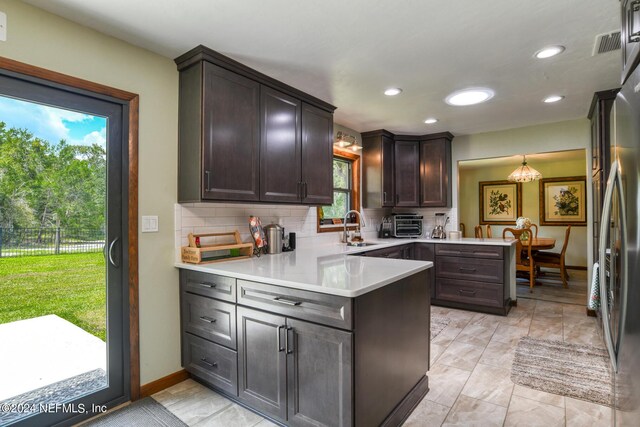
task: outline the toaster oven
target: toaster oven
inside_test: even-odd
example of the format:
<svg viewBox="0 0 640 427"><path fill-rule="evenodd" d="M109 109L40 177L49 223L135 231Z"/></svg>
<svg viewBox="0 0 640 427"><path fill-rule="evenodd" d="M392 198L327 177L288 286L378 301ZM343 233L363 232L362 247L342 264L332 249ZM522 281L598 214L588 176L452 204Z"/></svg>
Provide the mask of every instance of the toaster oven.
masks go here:
<svg viewBox="0 0 640 427"><path fill-rule="evenodd" d="M392 219L392 235L395 237L420 237L423 233L423 216L415 214L393 214Z"/></svg>

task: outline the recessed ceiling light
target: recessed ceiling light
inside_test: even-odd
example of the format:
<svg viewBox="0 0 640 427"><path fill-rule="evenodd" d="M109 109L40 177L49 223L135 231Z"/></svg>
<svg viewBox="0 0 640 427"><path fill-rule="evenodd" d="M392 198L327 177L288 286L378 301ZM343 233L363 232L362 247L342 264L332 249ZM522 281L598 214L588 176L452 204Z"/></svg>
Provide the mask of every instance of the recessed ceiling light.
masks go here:
<svg viewBox="0 0 640 427"><path fill-rule="evenodd" d="M423 122L426 124L433 124L439 121L437 120L439 119L433 118L428 118Z"/></svg>
<svg viewBox="0 0 640 427"><path fill-rule="evenodd" d="M535 57L539 59L544 59L552 57L557 55L561 53L565 50L564 46L557 45L555 46L549 46L542 49L535 53Z"/></svg>
<svg viewBox="0 0 640 427"><path fill-rule="evenodd" d="M450 105L459 106L464 106L478 104L490 100L494 95L493 90L486 88L472 88L468 89L457 91L446 97L445 102Z"/></svg>
<svg viewBox="0 0 640 427"><path fill-rule="evenodd" d="M564 96L557 95L553 95L544 99L544 102L547 103L554 103L564 99Z"/></svg>
<svg viewBox="0 0 640 427"><path fill-rule="evenodd" d="M399 94L403 91L402 90L401 88L389 88L384 91L384 93L385 95L390 96L394 96Z"/></svg>

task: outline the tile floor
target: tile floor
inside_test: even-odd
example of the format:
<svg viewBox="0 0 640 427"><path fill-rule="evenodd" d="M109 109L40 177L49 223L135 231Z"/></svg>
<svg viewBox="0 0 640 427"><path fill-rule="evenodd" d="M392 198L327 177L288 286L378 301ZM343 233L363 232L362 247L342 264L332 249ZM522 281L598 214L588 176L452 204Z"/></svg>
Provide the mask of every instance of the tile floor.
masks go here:
<svg viewBox="0 0 640 427"><path fill-rule="evenodd" d="M611 414L608 407L530 389L513 384L510 379L510 369L518 339L527 335L539 338L563 340L572 343L601 345L601 339L597 333L595 319L586 316L584 306L556 303L519 298L518 306L513 308L507 317L482 314L432 306L433 315L450 317L451 322L432 342L431 367L429 377L430 391L407 421L404 426L568 426L609 426ZM152 396L190 426L270 426L274 424L224 398L192 380L188 380Z"/></svg>

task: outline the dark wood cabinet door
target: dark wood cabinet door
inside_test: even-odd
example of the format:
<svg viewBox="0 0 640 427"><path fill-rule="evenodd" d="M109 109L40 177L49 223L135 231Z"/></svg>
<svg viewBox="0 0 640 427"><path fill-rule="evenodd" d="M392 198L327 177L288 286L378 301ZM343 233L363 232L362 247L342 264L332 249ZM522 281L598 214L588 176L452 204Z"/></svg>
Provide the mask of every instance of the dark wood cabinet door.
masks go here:
<svg viewBox="0 0 640 427"><path fill-rule="evenodd" d="M286 324L286 318L238 306L237 310L238 320L238 376L239 398L250 406L285 421L287 412L286 393L286 354L284 345Z"/></svg>
<svg viewBox="0 0 640 427"><path fill-rule="evenodd" d="M260 134L259 111L260 85L256 82L212 64L204 62L203 119L202 200L224 200L255 201L259 200L259 156ZM194 163L193 168L200 167Z"/></svg>
<svg viewBox="0 0 640 427"><path fill-rule="evenodd" d="M383 134L382 139L382 145L381 150L382 160L382 207L394 207L396 198L395 194L394 167L394 143L393 139Z"/></svg>
<svg viewBox="0 0 640 427"><path fill-rule="evenodd" d="M420 205L424 207L449 207L451 204L450 195L451 153L450 142L446 137L433 140L425 141L420 142L420 176L421 178Z"/></svg>
<svg viewBox="0 0 640 427"><path fill-rule="evenodd" d="M331 205L333 201L333 114L304 103L302 107L302 194L302 202L306 204L319 205Z"/></svg>
<svg viewBox="0 0 640 427"><path fill-rule="evenodd" d="M276 202L299 202L301 197L300 177L301 173L301 101L270 88L262 85L261 92L261 105L260 109L262 138L260 152L261 157L260 164L260 200Z"/></svg>
<svg viewBox="0 0 640 427"><path fill-rule="evenodd" d="M420 195L420 175L419 162L420 158L419 153L419 143L416 141L396 141L394 146L395 182L395 206L402 207L416 207L420 205L419 199Z"/></svg>
<svg viewBox="0 0 640 427"><path fill-rule="evenodd" d="M429 261L434 262L434 266L428 270L430 281L430 289L431 299L435 298L435 249L433 243L416 243L414 250L414 260Z"/></svg>
<svg viewBox="0 0 640 427"><path fill-rule="evenodd" d="M287 318L288 348L287 372L288 380L288 424L292 426L349 426L353 425L352 416L353 366L352 361L352 333Z"/></svg>

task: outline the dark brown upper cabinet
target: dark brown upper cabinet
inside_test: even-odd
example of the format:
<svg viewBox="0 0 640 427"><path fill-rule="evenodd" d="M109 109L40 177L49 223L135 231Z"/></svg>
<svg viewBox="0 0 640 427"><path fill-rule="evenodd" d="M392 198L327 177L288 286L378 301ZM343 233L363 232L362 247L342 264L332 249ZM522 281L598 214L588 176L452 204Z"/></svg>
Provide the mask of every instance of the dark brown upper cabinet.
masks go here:
<svg viewBox="0 0 640 427"><path fill-rule="evenodd" d="M260 126L258 117L260 94L260 85L256 82L207 62L203 62L180 73L179 148L179 201L226 200L259 201L259 160Z"/></svg>
<svg viewBox="0 0 640 427"><path fill-rule="evenodd" d="M363 163L363 208L370 208L393 207L395 204L394 155L394 135L389 132L382 130L377 131L367 132L362 134L363 147L362 155Z"/></svg>
<svg viewBox="0 0 640 427"><path fill-rule="evenodd" d="M412 135L395 135L385 130L379 130L363 133L363 199L365 208L397 207L451 207L451 175L452 171L451 142L454 136L448 132L420 136Z"/></svg>
<svg viewBox="0 0 640 427"><path fill-rule="evenodd" d="M419 163L420 157L420 145L418 141L412 141L396 140L394 153L395 159L395 206L400 207L415 207L420 205L420 167Z"/></svg>
<svg viewBox="0 0 640 427"><path fill-rule="evenodd" d="M451 171L451 140L446 136L435 135L420 142L420 207L451 207L451 187L450 183Z"/></svg>
<svg viewBox="0 0 640 427"><path fill-rule="evenodd" d="M301 200L304 204L317 205L331 205L333 201L333 117L331 113L303 102L302 107L302 142L301 165Z"/></svg>
<svg viewBox="0 0 640 427"><path fill-rule="evenodd" d="M279 202L316 205L332 203L332 167L333 117L334 106L256 71L203 46L199 46L175 59L180 74L179 113L179 149L178 202L221 201L258 202Z"/></svg>
<svg viewBox="0 0 640 427"><path fill-rule="evenodd" d="M262 139L260 149L260 197L261 201L284 202L300 202L301 198L301 117L302 103L299 99L291 97L268 87L262 87L261 94L261 119Z"/></svg>

